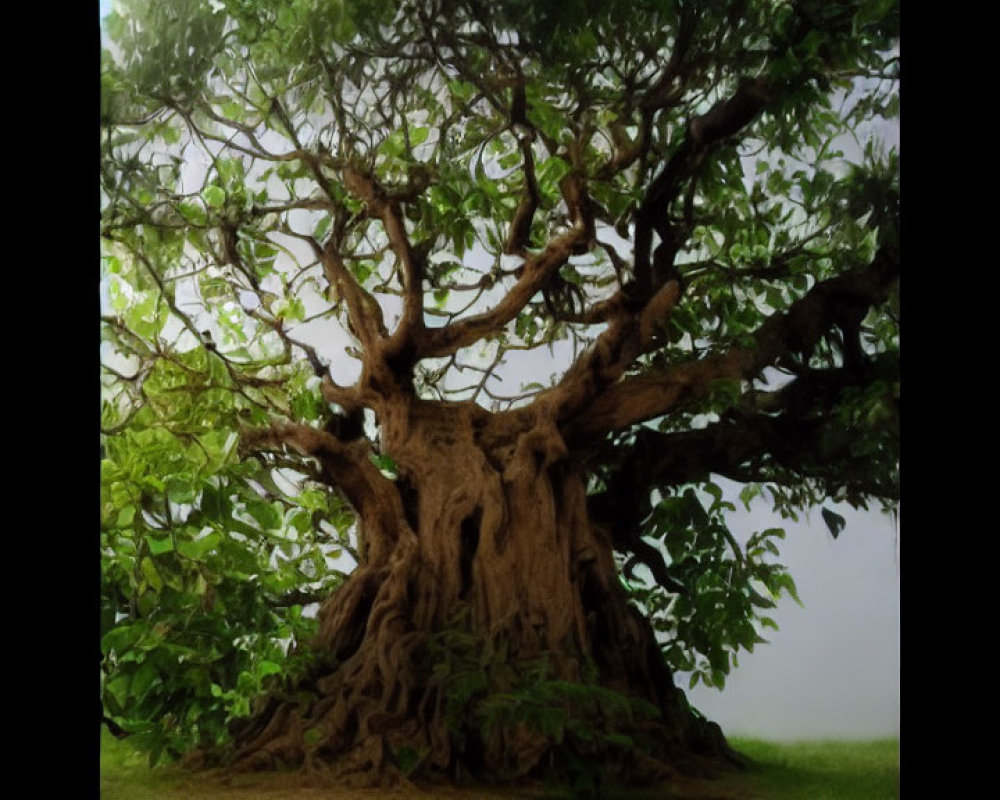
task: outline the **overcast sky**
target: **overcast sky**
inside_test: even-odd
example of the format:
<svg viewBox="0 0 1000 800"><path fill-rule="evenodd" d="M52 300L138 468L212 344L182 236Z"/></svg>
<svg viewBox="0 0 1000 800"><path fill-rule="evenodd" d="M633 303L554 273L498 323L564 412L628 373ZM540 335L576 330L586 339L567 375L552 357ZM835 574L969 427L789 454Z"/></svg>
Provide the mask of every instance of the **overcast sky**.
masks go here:
<svg viewBox="0 0 1000 800"><path fill-rule="evenodd" d="M772 615L780 630L765 632L770 643L738 656L739 662L722 692L699 685L687 693L691 703L730 734L745 734L777 739L834 737L879 737L899 734L899 560L897 527L893 518L878 511L856 511L845 505L826 504L846 518L847 526L834 541L816 508L798 523L779 519L759 497L751 506L751 511L730 515L733 533L746 535L769 526L784 527L788 538L780 543L782 563L788 565L798 587L802 608L789 598L782 599Z"/></svg>

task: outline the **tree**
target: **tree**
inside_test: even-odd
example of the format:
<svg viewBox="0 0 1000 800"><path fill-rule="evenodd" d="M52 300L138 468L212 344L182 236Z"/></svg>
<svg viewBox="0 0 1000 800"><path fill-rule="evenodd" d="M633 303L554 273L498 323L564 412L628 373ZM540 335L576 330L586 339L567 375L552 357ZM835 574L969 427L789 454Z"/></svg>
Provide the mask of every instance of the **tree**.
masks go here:
<svg viewBox="0 0 1000 800"><path fill-rule="evenodd" d="M898 4L881 0L697 2L642 0L623 10L610 0L382 3L369 0L175 0L165 3L125 2L107 18L102 76L103 406L102 414L103 690L105 719L161 756L190 750L244 768L330 765L371 782L411 774L512 779L553 768L586 781L598 760L619 776L655 777L735 759L719 729L688 706L674 671L721 687L739 649L753 649L776 595L796 588L776 557L781 530L760 531L741 546L725 523L733 507L713 476L743 483L742 500L766 491L786 517L828 499L893 506L898 485L898 156L869 143L859 164L845 162L839 143L898 113ZM549 352L557 366L551 378L508 391L520 356ZM822 516L836 536L843 521L827 508Z"/></svg>

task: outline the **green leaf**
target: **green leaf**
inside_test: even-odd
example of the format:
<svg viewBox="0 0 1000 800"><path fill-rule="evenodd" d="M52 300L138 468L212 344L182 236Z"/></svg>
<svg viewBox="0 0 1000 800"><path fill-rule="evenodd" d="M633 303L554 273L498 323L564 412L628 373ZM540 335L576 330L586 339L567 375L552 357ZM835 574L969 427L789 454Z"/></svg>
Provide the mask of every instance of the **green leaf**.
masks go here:
<svg viewBox="0 0 1000 800"><path fill-rule="evenodd" d="M135 702L141 701L145 696L154 683L158 682L159 676L158 672L154 664L150 660L146 660L140 666L134 675L131 682L130 689L130 693Z"/></svg>
<svg viewBox="0 0 1000 800"><path fill-rule="evenodd" d="M142 638L146 631L145 626L139 622L130 624L123 624L107 632L101 640L101 650L105 655L115 652L121 655Z"/></svg>
<svg viewBox="0 0 1000 800"><path fill-rule="evenodd" d="M824 507L821 511L822 517L834 539L838 538L840 533L846 525L846 519L835 512Z"/></svg>
<svg viewBox="0 0 1000 800"><path fill-rule="evenodd" d="M160 555L167 552L171 552L174 548L172 537L168 536L160 537L156 537L152 535L146 535L145 538L150 551L154 555Z"/></svg>
<svg viewBox="0 0 1000 800"><path fill-rule="evenodd" d="M326 216L322 219L321 219L314 229L313 234L313 238L320 242L322 242L326 235L332 223L332 219L330 216Z"/></svg>
<svg viewBox="0 0 1000 800"><path fill-rule="evenodd" d="M739 497L747 511L749 511L751 501L755 498L763 495L763 490L760 484L748 484L739 492Z"/></svg>
<svg viewBox="0 0 1000 800"><path fill-rule="evenodd" d="M201 560L214 549L218 547L224 536L219 531L214 531L196 540L181 540L177 542L177 552L186 558L194 560Z"/></svg>
<svg viewBox="0 0 1000 800"><path fill-rule="evenodd" d="M406 152L406 141L402 129L398 129L389 134L378 148L380 152L387 156L399 158Z"/></svg>
<svg viewBox="0 0 1000 800"><path fill-rule="evenodd" d="M128 704L128 700L131 678L127 675L122 674L117 676L105 683L104 690L108 694L114 699L120 709L124 710Z"/></svg>
<svg viewBox="0 0 1000 800"><path fill-rule="evenodd" d="M415 147L427 140L430 128L426 127L419 127L415 128L410 131L410 139L411 145Z"/></svg>
<svg viewBox="0 0 1000 800"><path fill-rule="evenodd" d="M209 519L218 521L222 521L228 519L232 510L232 504L224 491L218 490L210 484L206 484L203 488L200 504L200 508L205 516Z"/></svg>
<svg viewBox="0 0 1000 800"><path fill-rule="evenodd" d="M398 465L390 456L371 453L369 456L370 460L388 477L395 479L398 469Z"/></svg>
<svg viewBox="0 0 1000 800"><path fill-rule="evenodd" d="M140 567L143 575L151 586L159 593L163 587L163 580L149 556L143 558L140 563Z"/></svg>
<svg viewBox="0 0 1000 800"><path fill-rule="evenodd" d="M247 501L247 511L260 525L263 530L274 530L281 527L282 519L282 514L278 507L277 503L274 504L263 501Z"/></svg>
<svg viewBox="0 0 1000 800"><path fill-rule="evenodd" d="M193 485L190 481L179 477L170 477L166 483L166 490L169 500L174 503L183 504L188 504L193 502L197 495Z"/></svg>
<svg viewBox="0 0 1000 800"><path fill-rule="evenodd" d="M257 665L257 670L258 678L262 679L270 675L276 674L280 674L282 670L281 666L272 661L264 660Z"/></svg>
<svg viewBox="0 0 1000 800"><path fill-rule="evenodd" d="M179 202L175 206L180 214L189 222L195 225L205 225L207 218L206 213L204 209L200 204L191 202Z"/></svg>
<svg viewBox="0 0 1000 800"><path fill-rule="evenodd" d="M226 193L221 187L214 185L209 185L201 193L202 197L208 205L214 208L221 208L225 203L226 197Z"/></svg>

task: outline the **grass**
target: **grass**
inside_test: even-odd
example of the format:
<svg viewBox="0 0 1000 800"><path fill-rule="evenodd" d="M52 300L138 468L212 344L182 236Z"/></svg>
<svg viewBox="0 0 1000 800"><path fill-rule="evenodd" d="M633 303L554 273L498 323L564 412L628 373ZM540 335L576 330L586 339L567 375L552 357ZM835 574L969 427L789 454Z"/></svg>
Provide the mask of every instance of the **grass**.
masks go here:
<svg viewBox="0 0 1000 800"><path fill-rule="evenodd" d="M743 800L899 800L899 743L897 738L866 741L809 741L785 743L735 737L730 740L733 747L756 763L750 771L711 782L726 796ZM341 798L345 800L379 797L394 798L429 797L423 793L350 791L324 792L289 788L284 792L279 784L280 776L261 776L254 785L209 788L199 786L191 777L168 766L149 769L145 757L134 752L127 742L114 739L102 725L101 762L101 800L188 800L219 797L246 800L281 800L285 798ZM499 795L447 791L447 798L470 800ZM712 797L724 796L713 792Z"/></svg>
<svg viewBox="0 0 1000 800"><path fill-rule="evenodd" d="M899 765L899 742L897 738L862 741L827 740L778 743L755 739L734 737L729 741L733 747L756 762L756 767L745 777L745 785L753 791L753 797L768 800L893 800L900 798Z"/></svg>
<svg viewBox="0 0 1000 800"><path fill-rule="evenodd" d="M100 769L100 797L104 800L158 800L168 795L164 793L177 790L184 779L172 770L161 768L149 769L147 755L136 752L127 742L115 739L103 724L101 730Z"/></svg>

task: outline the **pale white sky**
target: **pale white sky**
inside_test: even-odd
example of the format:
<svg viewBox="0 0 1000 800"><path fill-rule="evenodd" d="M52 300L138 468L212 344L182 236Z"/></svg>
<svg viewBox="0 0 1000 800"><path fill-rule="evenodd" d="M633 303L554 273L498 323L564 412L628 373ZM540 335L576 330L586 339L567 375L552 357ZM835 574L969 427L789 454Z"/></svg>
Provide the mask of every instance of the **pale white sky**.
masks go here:
<svg viewBox="0 0 1000 800"><path fill-rule="evenodd" d="M732 672L723 692L699 685L687 693L690 703L719 724L727 734L743 734L775 739L838 737L859 738L899 735L900 701L900 582L897 527L893 518L876 510L857 511L844 504L825 504L848 520L836 541L832 539L817 509L798 523L779 519L759 497L751 503L751 511L729 515L737 539L767 527L784 527L787 537L779 545L782 558L796 582L803 607L784 597L771 614L780 628L763 633L770 643L738 655L739 667Z"/></svg>

